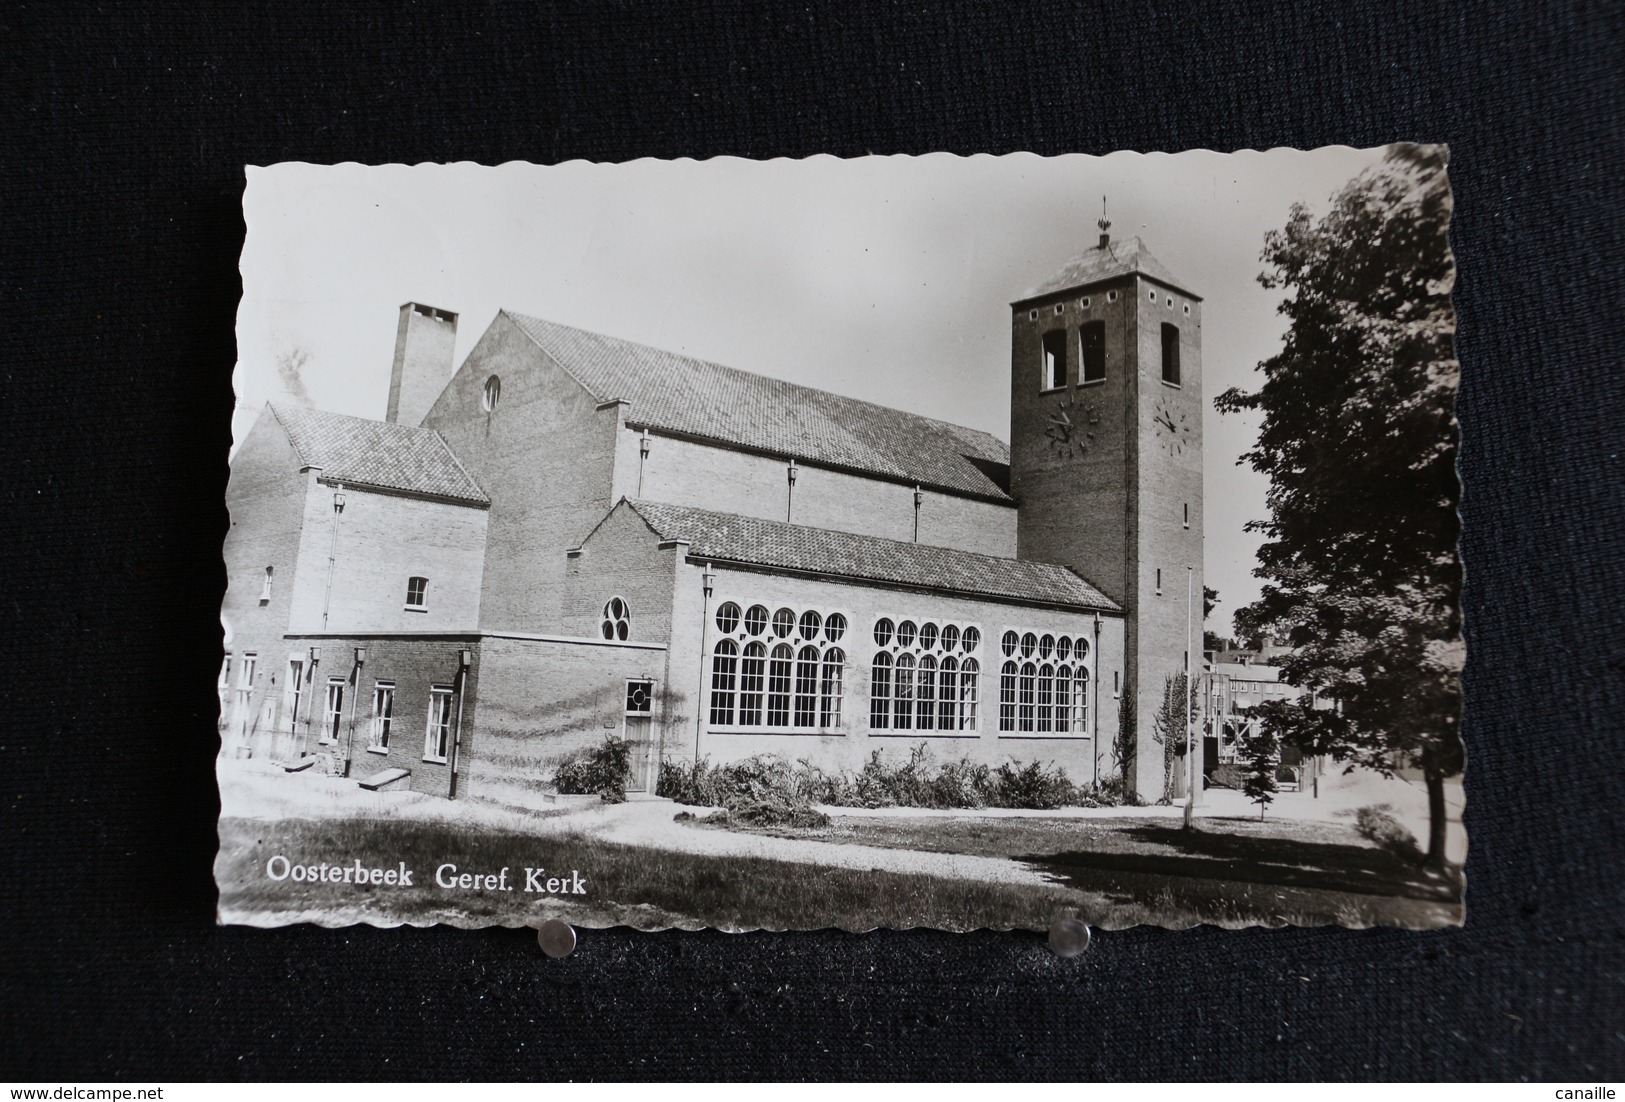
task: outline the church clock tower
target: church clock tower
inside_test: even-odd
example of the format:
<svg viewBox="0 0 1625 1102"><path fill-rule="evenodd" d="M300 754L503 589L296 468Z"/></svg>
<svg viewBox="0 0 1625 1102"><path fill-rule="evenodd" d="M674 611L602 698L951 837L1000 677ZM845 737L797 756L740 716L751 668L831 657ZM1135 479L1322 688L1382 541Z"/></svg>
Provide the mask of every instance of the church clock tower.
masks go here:
<svg viewBox="0 0 1625 1102"><path fill-rule="evenodd" d="M1018 558L1067 565L1122 606L1127 618L1123 670L1099 669L1100 691L1120 694L1122 733L1102 730L1096 752L1106 767L1114 734L1122 738L1120 753L1128 784L1144 799L1155 800L1164 792L1164 754L1153 724L1169 679L1185 671L1200 671L1203 587L1201 301L1157 261L1138 238L1111 241L1103 219L1098 243L1012 304L1011 486L1018 505Z"/></svg>

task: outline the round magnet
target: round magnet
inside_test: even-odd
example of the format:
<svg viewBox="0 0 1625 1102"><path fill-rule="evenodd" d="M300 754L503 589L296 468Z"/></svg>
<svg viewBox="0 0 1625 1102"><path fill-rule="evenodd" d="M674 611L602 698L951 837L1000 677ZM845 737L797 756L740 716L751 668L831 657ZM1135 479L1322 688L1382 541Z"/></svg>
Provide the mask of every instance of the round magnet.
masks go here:
<svg viewBox="0 0 1625 1102"><path fill-rule="evenodd" d="M1091 934L1088 924L1077 918L1059 917L1053 920L1049 929L1048 944L1051 950L1058 956L1064 958L1074 957L1082 953L1090 946Z"/></svg>
<svg viewBox="0 0 1625 1102"><path fill-rule="evenodd" d="M546 921L538 928L537 938L541 949L548 957L556 959L566 957L576 949L577 939L573 927L562 920L555 918Z"/></svg>

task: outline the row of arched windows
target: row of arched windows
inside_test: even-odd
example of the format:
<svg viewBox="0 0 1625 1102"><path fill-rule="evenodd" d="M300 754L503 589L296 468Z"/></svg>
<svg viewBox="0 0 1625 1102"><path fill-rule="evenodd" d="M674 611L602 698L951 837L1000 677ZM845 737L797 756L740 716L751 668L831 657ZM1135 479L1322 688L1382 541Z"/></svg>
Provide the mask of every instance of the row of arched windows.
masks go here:
<svg viewBox="0 0 1625 1102"><path fill-rule="evenodd" d="M840 614L782 608L770 614L765 606L756 605L742 612L738 605L728 601L717 610L716 627L722 635L712 651L710 721L713 726L765 727L820 730L841 726L846 657L843 649L836 645L845 633L845 618Z"/></svg>
<svg viewBox="0 0 1625 1102"><path fill-rule="evenodd" d="M883 651L875 656L871 670L870 727L882 730L925 730L976 731L977 725L979 664L975 658L937 657L930 654L919 656L906 652L896 655Z"/></svg>
<svg viewBox="0 0 1625 1102"><path fill-rule="evenodd" d="M732 639L722 639L713 651L710 723L721 726L758 726L826 729L840 727L845 658L841 648L807 645L798 649L778 643L770 652L762 642L749 642L742 647Z"/></svg>
<svg viewBox="0 0 1625 1102"><path fill-rule="evenodd" d="M809 731L841 728L847 656L839 644L847 628L844 615L782 608L773 614L763 605L744 611L730 601L719 608L715 622L720 635L711 653L709 718L712 726L791 729ZM870 669L869 727L874 731L978 731L981 663L975 654L981 638L975 626L925 624L876 621L877 650ZM1089 736L1089 643L1085 638L1007 631L1001 637L997 731L1002 733L1085 737Z"/></svg>

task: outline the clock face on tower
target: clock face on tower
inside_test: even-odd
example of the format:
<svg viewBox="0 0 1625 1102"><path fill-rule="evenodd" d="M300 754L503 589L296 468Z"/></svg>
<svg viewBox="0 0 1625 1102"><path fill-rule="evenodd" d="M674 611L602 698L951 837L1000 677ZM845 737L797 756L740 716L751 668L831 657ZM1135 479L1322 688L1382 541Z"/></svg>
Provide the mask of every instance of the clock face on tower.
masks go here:
<svg viewBox="0 0 1625 1102"><path fill-rule="evenodd" d="M1071 458L1085 453L1093 442L1099 419L1098 409L1093 402L1064 398L1049 409L1045 431L1052 452L1063 458Z"/></svg>
<svg viewBox="0 0 1625 1102"><path fill-rule="evenodd" d="M1152 420L1158 434L1159 442L1170 455L1179 455L1191 442L1191 427L1188 414L1181 412L1176 414L1172 405L1166 402L1159 402Z"/></svg>

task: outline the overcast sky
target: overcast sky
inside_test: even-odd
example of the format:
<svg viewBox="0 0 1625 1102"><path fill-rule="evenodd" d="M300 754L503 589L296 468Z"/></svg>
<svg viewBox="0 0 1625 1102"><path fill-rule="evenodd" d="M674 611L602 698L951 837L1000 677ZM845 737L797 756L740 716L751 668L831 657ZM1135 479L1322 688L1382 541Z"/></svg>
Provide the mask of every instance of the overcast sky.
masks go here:
<svg viewBox="0 0 1625 1102"><path fill-rule="evenodd" d="M1264 233L1284 224L1293 201L1324 211L1331 195L1382 153L1337 147L1313 151L1076 156L814 158L801 161L640 161L618 165L277 166L248 169L235 435L240 440L266 401L307 401L320 409L383 418L399 305L409 299L460 313L456 360L461 361L501 307L980 428L1008 439L1009 303L1095 241L1103 195L1115 238L1137 235L1189 290L1204 297L1206 576L1222 597L1210 627L1227 631L1231 613L1259 591L1251 572L1258 543L1241 525L1264 514L1264 479L1236 462L1257 429L1250 417L1216 414L1210 399L1231 385L1256 386L1256 365L1281 345L1278 297L1256 283ZM297 352L305 358L296 379L277 365Z"/></svg>

